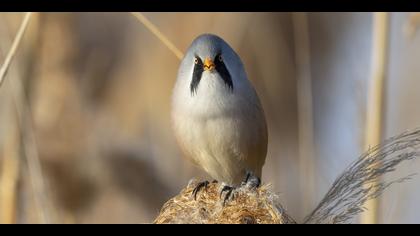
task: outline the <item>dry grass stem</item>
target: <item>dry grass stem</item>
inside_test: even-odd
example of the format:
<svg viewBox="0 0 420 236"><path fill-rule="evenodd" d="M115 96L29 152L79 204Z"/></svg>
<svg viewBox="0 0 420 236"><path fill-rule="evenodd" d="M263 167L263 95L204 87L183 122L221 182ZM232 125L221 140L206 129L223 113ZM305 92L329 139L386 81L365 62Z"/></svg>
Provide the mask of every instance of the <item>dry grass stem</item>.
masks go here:
<svg viewBox="0 0 420 236"><path fill-rule="evenodd" d="M17 49L26 30L31 16L31 12L27 12L29 13L26 13L22 22L14 39L11 47L9 51L3 64L0 69L0 88L2 84L6 75L11 62L13 58L16 53Z"/></svg>
<svg viewBox="0 0 420 236"><path fill-rule="evenodd" d="M184 55L157 27L142 14L138 12L132 12L131 14L137 19L148 29L172 52L173 52L176 57L181 60L182 59Z"/></svg>

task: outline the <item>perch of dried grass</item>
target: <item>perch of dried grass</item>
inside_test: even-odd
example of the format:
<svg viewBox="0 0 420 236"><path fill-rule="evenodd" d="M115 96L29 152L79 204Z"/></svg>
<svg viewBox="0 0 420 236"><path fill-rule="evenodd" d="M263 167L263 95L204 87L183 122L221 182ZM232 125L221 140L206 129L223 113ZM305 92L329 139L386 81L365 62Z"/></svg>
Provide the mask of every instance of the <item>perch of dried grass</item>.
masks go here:
<svg viewBox="0 0 420 236"><path fill-rule="evenodd" d="M197 196L197 200L193 200L192 193L193 189L197 185L197 181L194 180L189 183L187 187L182 190L180 194L171 199L165 203L154 223L159 224L175 223L184 224L188 223L197 224L251 224L255 223L264 224L290 224L295 222L291 217L287 215L281 205L277 203L277 195L272 192L270 185L263 185L259 188L255 190L249 189L245 187L241 187L236 193L234 198L223 207L220 198L221 183L210 183L206 189L199 192Z"/></svg>

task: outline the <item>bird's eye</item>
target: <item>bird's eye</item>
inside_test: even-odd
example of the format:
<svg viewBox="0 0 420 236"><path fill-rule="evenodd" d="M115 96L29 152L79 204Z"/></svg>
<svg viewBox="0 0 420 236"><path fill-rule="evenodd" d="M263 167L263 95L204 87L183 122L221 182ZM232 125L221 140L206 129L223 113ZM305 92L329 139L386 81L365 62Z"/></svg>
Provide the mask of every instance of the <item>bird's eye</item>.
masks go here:
<svg viewBox="0 0 420 236"><path fill-rule="evenodd" d="M198 58L194 58L194 63L197 64L198 64Z"/></svg>
<svg viewBox="0 0 420 236"><path fill-rule="evenodd" d="M219 54L218 59L221 63L223 60L222 56L220 55Z"/></svg>

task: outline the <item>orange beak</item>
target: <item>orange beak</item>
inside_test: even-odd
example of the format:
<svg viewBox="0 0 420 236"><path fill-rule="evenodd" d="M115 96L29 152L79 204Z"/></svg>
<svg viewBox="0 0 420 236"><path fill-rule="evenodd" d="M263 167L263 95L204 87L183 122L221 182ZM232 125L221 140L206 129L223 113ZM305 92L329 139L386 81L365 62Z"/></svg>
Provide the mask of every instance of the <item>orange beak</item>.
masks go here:
<svg viewBox="0 0 420 236"><path fill-rule="evenodd" d="M206 58L204 62L204 70L206 70L210 71L214 69L215 68L215 64L214 63L210 58Z"/></svg>

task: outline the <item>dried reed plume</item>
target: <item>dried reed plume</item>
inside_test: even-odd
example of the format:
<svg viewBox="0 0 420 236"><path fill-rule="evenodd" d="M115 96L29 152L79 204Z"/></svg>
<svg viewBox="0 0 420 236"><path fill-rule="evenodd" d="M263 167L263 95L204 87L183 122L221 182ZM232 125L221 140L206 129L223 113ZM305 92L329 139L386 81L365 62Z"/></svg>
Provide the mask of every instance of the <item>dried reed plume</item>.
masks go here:
<svg viewBox="0 0 420 236"><path fill-rule="evenodd" d="M397 136L390 138L383 143L374 147L368 151L352 164L344 172L334 183L324 198L315 210L306 218L305 223L331 223L335 224L342 223L347 223L358 214L364 211L364 203L369 200L377 198L388 187L394 183L399 183L409 179L412 175L392 181L376 182L377 179L387 173L394 171L397 165L404 161L411 160L419 156L420 138L420 128L413 131L408 131Z"/></svg>

